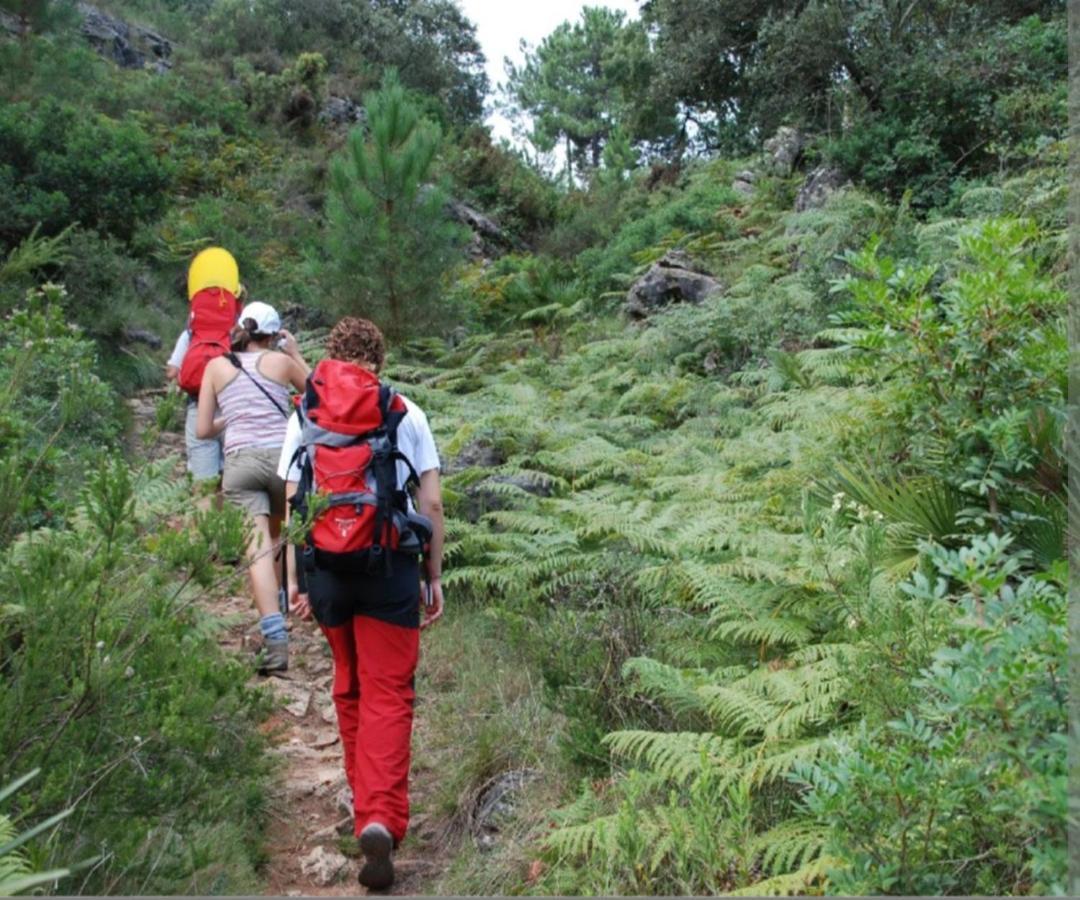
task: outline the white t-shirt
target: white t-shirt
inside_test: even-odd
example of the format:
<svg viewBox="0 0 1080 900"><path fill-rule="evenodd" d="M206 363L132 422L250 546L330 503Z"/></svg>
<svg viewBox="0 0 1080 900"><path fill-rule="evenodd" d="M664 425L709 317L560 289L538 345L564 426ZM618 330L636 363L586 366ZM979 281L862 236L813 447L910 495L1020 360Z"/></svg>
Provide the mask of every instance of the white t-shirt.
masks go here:
<svg viewBox="0 0 1080 900"><path fill-rule="evenodd" d="M168 360L167 364L175 368L179 369L182 364L190 345L190 340L191 336L189 330L185 328L181 333L177 340L171 355Z"/></svg>
<svg viewBox="0 0 1080 900"><path fill-rule="evenodd" d="M418 475L441 467L434 439L425 413L408 399L402 396L407 412L398 428L397 437L398 449L410 462ZM299 416L295 414L289 418L277 474L285 481L298 482L300 478L300 469L298 465L289 466L301 442L301 430ZM399 485L403 485L410 474L406 465L400 460L397 464Z"/></svg>

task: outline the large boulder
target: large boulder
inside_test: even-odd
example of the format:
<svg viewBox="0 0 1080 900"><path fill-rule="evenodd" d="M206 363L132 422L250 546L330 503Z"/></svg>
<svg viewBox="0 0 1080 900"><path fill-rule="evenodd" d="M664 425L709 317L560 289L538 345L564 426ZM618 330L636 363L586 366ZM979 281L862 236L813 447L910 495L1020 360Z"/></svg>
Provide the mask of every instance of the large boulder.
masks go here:
<svg viewBox="0 0 1080 900"><path fill-rule="evenodd" d="M812 209L818 209L824 207L832 195L850 185L850 181L846 177L843 172L833 166L819 166L811 171L796 195L794 208L797 213Z"/></svg>
<svg viewBox="0 0 1080 900"><path fill-rule="evenodd" d="M445 204L445 211L448 216L468 228L472 235L466 250L468 257L476 261L485 262L499 257L512 250L520 247L521 243L503 229L488 216L460 200L450 197ZM419 189L423 194L434 189L434 185L426 184Z"/></svg>
<svg viewBox="0 0 1080 900"><path fill-rule="evenodd" d="M503 465L506 461L505 455L497 448L483 441L477 440L469 443L454 457L445 461L444 474L451 474L469 468L495 468Z"/></svg>
<svg viewBox="0 0 1080 900"><path fill-rule="evenodd" d="M119 67L133 69L150 68L158 72L168 71L171 67L172 44L169 40L145 27L131 24L108 14L88 3L80 2L76 7L83 18L81 34L99 54L113 60Z"/></svg>
<svg viewBox="0 0 1080 900"><path fill-rule="evenodd" d="M490 260L503 255L517 245L514 239L489 217L460 200L452 198L447 202L447 212L455 220L469 228L472 233L472 237L466 252L472 260Z"/></svg>
<svg viewBox="0 0 1080 900"><path fill-rule="evenodd" d="M768 165L771 172L776 175L786 178L792 174L801 155L804 145L804 137L797 129L783 125L777 131L773 137L765 141L764 150L768 157Z"/></svg>
<svg viewBox="0 0 1080 900"><path fill-rule="evenodd" d="M365 109L349 97L331 95L324 102L318 116L319 122L328 127L343 128L348 128L355 124L362 122L365 118Z"/></svg>
<svg viewBox="0 0 1080 900"><path fill-rule="evenodd" d="M744 170L736 174L731 186L736 193L745 198L751 198L755 192L756 174L751 170Z"/></svg>
<svg viewBox="0 0 1080 900"><path fill-rule="evenodd" d="M633 284L628 293L624 309L631 318L642 319L674 303L699 303L712 295L723 292L724 287L712 274L695 262L684 251L677 250L669 252L649 268L647 272Z"/></svg>

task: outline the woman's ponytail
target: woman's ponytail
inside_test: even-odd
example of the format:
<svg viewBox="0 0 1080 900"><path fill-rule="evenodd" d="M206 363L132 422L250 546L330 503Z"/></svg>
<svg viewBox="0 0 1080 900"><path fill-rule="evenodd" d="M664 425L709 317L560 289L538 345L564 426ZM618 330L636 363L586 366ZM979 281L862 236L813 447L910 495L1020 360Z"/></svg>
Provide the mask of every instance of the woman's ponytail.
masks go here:
<svg viewBox="0 0 1080 900"><path fill-rule="evenodd" d="M261 334L258 330L258 324L255 319L248 317L234 327L230 334L231 348L233 352L245 352L253 341L267 338L269 335Z"/></svg>

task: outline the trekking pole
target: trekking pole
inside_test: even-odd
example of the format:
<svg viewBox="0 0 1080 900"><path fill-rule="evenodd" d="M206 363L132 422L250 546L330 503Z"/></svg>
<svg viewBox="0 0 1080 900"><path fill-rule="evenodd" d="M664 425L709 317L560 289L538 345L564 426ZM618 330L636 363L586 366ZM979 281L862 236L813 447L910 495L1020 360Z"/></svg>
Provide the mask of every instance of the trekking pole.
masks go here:
<svg viewBox="0 0 1080 900"><path fill-rule="evenodd" d="M286 541L281 546L281 579L279 585L278 599L279 603L279 610L284 617L288 617L289 607L288 599L287 556L289 545Z"/></svg>

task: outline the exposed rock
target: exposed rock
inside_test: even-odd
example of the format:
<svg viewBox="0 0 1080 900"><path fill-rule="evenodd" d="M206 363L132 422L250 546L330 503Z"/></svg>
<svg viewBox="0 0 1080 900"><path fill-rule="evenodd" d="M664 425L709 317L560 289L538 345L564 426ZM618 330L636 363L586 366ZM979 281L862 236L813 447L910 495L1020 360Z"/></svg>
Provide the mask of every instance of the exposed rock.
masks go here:
<svg viewBox="0 0 1080 900"><path fill-rule="evenodd" d="M756 174L750 170L744 170L736 174L732 184L732 188L735 192L744 197L749 197L753 195L755 191Z"/></svg>
<svg viewBox="0 0 1080 900"><path fill-rule="evenodd" d="M332 324L332 319L323 309L316 307L303 306L298 304L293 304L284 308L280 313L283 327L296 334L307 331L329 328Z"/></svg>
<svg viewBox="0 0 1080 900"><path fill-rule="evenodd" d="M350 98L346 97L331 95L324 102L318 116L320 123L333 127L349 127L364 120L366 115L363 107Z"/></svg>
<svg viewBox="0 0 1080 900"><path fill-rule="evenodd" d="M23 33L23 26L18 17L0 9L0 29L12 36L21 36Z"/></svg>
<svg viewBox="0 0 1080 900"><path fill-rule="evenodd" d="M276 679L271 683L273 692L284 702L284 709L296 718L305 718L311 702L312 692L299 684Z"/></svg>
<svg viewBox="0 0 1080 900"><path fill-rule="evenodd" d="M80 2L76 6L83 19L81 33L97 52L111 59L122 68L140 69L149 67L160 73L171 69L172 44L169 40L145 27L131 24L110 15L88 3Z"/></svg>
<svg viewBox="0 0 1080 900"><path fill-rule="evenodd" d="M518 797L523 789L538 776L538 771L531 769L521 769L506 772L492 779L480 792L470 818L471 831L481 849L488 850L494 846L495 836L515 811Z"/></svg>
<svg viewBox="0 0 1080 900"><path fill-rule="evenodd" d="M825 206L831 196L851 183L839 169L829 166L821 166L812 170L807 176L805 181L797 193L794 207L796 212L802 212L811 209L817 209Z"/></svg>
<svg viewBox="0 0 1080 900"><path fill-rule="evenodd" d="M315 749L322 749L330 747L337 743L340 739L338 732L334 730L327 729L310 735L307 742L309 746Z"/></svg>
<svg viewBox="0 0 1080 900"><path fill-rule="evenodd" d="M699 303L709 296L724 291L724 286L705 269L691 259L685 252L676 250L668 253L658 261L639 279L630 287L624 309L631 318L642 319L674 303Z"/></svg>
<svg viewBox="0 0 1080 900"><path fill-rule="evenodd" d="M505 463L505 457L498 449L480 441L473 441L462 449L452 460L448 460L444 471L449 473L472 467L493 468Z"/></svg>
<svg viewBox="0 0 1080 900"><path fill-rule="evenodd" d="M160 349L163 342L161 337L154 333L143 329L133 329L129 328L124 330L123 334L126 341L130 343L143 343L154 349Z"/></svg>
<svg viewBox="0 0 1080 900"><path fill-rule="evenodd" d="M469 228L473 235L466 253L474 260L497 258L513 248L517 242L489 217L461 201L451 198L447 203L447 212L454 219Z"/></svg>
<svg viewBox="0 0 1080 900"><path fill-rule="evenodd" d="M769 167L774 174L784 177L790 176L793 172L800 156L804 145L803 135L796 129L786 126L781 126L777 131L775 135L764 142L764 149L769 158Z"/></svg>
<svg viewBox="0 0 1080 900"><path fill-rule="evenodd" d="M300 865L302 873L310 877L315 884L321 887L325 887L335 882L348 862L345 856L339 852L317 845L307 856L302 859Z"/></svg>

